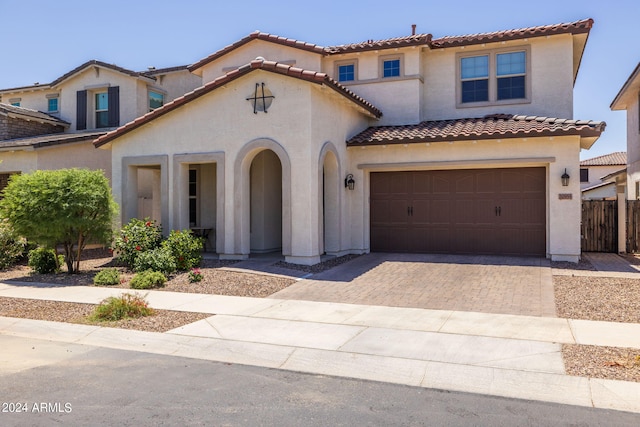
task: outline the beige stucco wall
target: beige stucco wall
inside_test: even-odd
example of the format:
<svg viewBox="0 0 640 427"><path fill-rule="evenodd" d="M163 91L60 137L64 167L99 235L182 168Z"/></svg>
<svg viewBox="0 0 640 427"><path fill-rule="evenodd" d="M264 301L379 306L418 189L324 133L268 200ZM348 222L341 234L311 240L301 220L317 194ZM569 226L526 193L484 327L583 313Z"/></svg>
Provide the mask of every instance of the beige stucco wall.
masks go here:
<svg viewBox="0 0 640 427"><path fill-rule="evenodd" d="M43 148L35 150L19 151L0 151L0 172L17 172L28 173L37 170L50 170L66 168L86 168L94 170L103 170L107 178L111 179L111 155L109 150L96 150L91 141L53 146L49 148Z"/></svg>
<svg viewBox="0 0 640 427"><path fill-rule="evenodd" d="M352 246L366 251L369 246L369 193L368 176L371 171L419 170L463 168L530 167L547 167L547 232L546 236L547 256L554 260L577 261L580 255L580 196L579 179L571 179L569 187L562 187L560 177L566 168L570 176L578 178L579 137L557 137L552 139L548 138L506 139L499 142L495 140L479 141L475 143L469 141L433 143L428 145L424 143L416 144L361 147L348 148L349 167L354 173L356 181L364 184L356 186L351 202ZM571 200L559 200L559 194L571 194Z"/></svg>
<svg viewBox="0 0 640 427"><path fill-rule="evenodd" d="M174 71L163 74L155 74L156 80L154 83L149 84L149 89L159 89L166 94L165 102L168 102L185 94L202 85L202 79L201 77L191 73L185 69L186 70Z"/></svg>
<svg viewBox="0 0 640 427"><path fill-rule="evenodd" d="M603 182L600 178L607 175L620 170L626 166L624 165L614 165L610 166L582 166L579 168L583 169L587 168L589 171L589 182L581 182L580 186L582 190L583 189L599 184ZM613 193L615 196L615 191Z"/></svg>
<svg viewBox="0 0 640 427"><path fill-rule="evenodd" d="M48 101L45 95L59 93L55 90L36 88L31 88L27 90L5 93L1 94L1 102L7 104L11 104L13 99L20 99L20 106L26 108L47 112L48 106Z"/></svg>
<svg viewBox="0 0 640 427"><path fill-rule="evenodd" d="M546 38L535 38L528 40L519 40L481 45L429 50L424 50L424 103L423 120L435 120L474 117L481 117L487 114L503 113L533 115L549 117L573 118L573 44L571 35L559 35ZM456 107L456 88L459 83L458 78L457 65L461 54L480 54L491 51L507 51L528 49L527 59L530 71L527 76L530 80L530 102L516 101L481 107Z"/></svg>
<svg viewBox="0 0 640 427"><path fill-rule="evenodd" d="M255 71L174 111L120 138L113 143L113 191L117 201L122 204L126 185L122 181L123 158L134 164L137 158L152 158L161 163L166 155L168 166L173 164L172 158L190 153L213 156L218 154L225 164L217 164L217 168L222 174L217 193L218 204L222 211L216 223L218 252L229 257L241 257L249 254L249 168L252 160L263 148L270 148L277 153L282 164L283 196L283 251L290 260L303 263L319 262L319 245L317 236L313 239L308 239L319 226L318 203L319 188L320 152L327 142L343 147L347 138L370 125L367 118L354 110L353 104L331 90L296 79L268 72ZM276 98L267 113L254 114L252 104L245 99L252 92L256 82L265 83ZM179 174L172 165L163 171L169 186L162 204L169 206L180 205ZM184 214L177 214L167 207L167 219L163 218L163 226L168 229L189 227L184 222Z"/></svg>
<svg viewBox="0 0 640 427"><path fill-rule="evenodd" d="M253 40L220 58L205 65L198 73L202 75L202 80L203 84L223 75L232 70L249 63L258 57L262 57L269 61L284 62L289 65L308 70L315 71L321 71L321 55L319 54L260 40Z"/></svg>
<svg viewBox="0 0 640 427"><path fill-rule="evenodd" d="M87 102L88 106L87 123L87 129L95 129L94 116L90 112L94 109L95 93L99 91L106 91L107 86L119 86L120 108L120 125L124 124L147 112L146 84L136 78L98 66L91 66L64 81L56 88L60 90L60 118L73 124L70 131L75 131L76 119L77 91L88 89ZM140 96L144 93L145 97Z"/></svg>
<svg viewBox="0 0 640 427"><path fill-rule="evenodd" d="M627 188L629 199L640 199L640 194L636 194L636 182L640 182L640 133L639 110L640 106L638 102L638 96L631 96L626 111L626 115L627 119L626 123L627 143L627 157L628 161L627 170L628 183Z"/></svg>

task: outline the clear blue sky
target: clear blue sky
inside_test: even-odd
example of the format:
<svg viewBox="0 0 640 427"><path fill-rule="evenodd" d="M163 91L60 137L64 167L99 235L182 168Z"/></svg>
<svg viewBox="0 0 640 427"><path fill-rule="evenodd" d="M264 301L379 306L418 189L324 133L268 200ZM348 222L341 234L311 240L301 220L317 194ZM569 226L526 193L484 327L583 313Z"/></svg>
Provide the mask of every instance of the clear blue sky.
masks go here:
<svg viewBox="0 0 640 427"><path fill-rule="evenodd" d="M636 32L640 16L640 3L636 0L542 0L523 2L453 0L449 1L412 0L398 1L266 1L243 0L229 1L202 0L106 0L97 3L85 0L0 0L0 19L4 39L0 45L0 89L49 82L88 60L96 59L138 71L154 66L158 68L192 63L256 30L267 32L325 46L408 35L414 23L419 33L432 33L434 37L468 34L567 22L588 18L595 19L575 87L574 118L607 121L607 130L590 151L582 151L582 160L626 148L625 112L611 112L608 106L640 60L639 38Z"/></svg>

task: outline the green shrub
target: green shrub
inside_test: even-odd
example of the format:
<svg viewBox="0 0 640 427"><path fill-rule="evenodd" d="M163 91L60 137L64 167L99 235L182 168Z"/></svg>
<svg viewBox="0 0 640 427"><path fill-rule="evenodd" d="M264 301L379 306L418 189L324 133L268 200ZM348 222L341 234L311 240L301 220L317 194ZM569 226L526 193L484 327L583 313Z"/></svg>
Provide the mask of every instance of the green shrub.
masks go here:
<svg viewBox="0 0 640 427"><path fill-rule="evenodd" d="M162 246L170 251L176 262L177 269L181 271L185 271L198 266L202 260L203 238L192 235L192 230L172 230L166 240L162 241Z"/></svg>
<svg viewBox="0 0 640 427"><path fill-rule="evenodd" d="M111 286L116 285L120 283L120 274L118 270L114 268L108 268L102 270L96 274L93 281L95 285L102 286Z"/></svg>
<svg viewBox="0 0 640 427"><path fill-rule="evenodd" d="M24 253L26 246L26 240L16 235L8 220L0 220L0 270L7 268L14 264Z"/></svg>
<svg viewBox="0 0 640 427"><path fill-rule="evenodd" d="M153 221L148 218L142 220L134 218L127 223L114 239L112 248L116 254L118 259L130 268L134 269L135 261L140 254L159 247L162 239L161 228Z"/></svg>
<svg viewBox="0 0 640 427"><path fill-rule="evenodd" d="M160 247L139 254L134 263L134 271L139 272L150 270L167 274L175 272L176 268L176 263L170 251L164 247Z"/></svg>
<svg viewBox="0 0 640 427"><path fill-rule="evenodd" d="M94 321L115 321L128 318L137 318L152 315L154 314L154 310L148 306L148 304L142 296L135 294L124 293L119 297L110 297L102 301L96 308L93 313L89 318Z"/></svg>
<svg viewBox="0 0 640 427"><path fill-rule="evenodd" d="M59 273L60 265L64 263L64 257L61 255L56 255L55 250L40 247L29 252L28 259L28 264L37 274Z"/></svg>
<svg viewBox="0 0 640 427"><path fill-rule="evenodd" d="M130 283L130 287L134 289L150 289L154 288L163 287L167 279L165 275L160 272L148 270L143 272L137 273L133 278Z"/></svg>

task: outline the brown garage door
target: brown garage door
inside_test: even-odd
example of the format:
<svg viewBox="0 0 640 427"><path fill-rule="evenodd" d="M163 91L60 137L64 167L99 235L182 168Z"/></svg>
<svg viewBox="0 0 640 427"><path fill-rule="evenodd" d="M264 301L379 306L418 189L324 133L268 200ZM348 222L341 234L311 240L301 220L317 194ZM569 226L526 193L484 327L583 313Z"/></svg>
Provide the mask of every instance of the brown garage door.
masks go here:
<svg viewBox="0 0 640 427"><path fill-rule="evenodd" d="M500 169L383 172L370 173L370 206L371 250L379 252L403 252L471 254L520 255L545 256L546 185L544 168L508 168Z"/></svg>

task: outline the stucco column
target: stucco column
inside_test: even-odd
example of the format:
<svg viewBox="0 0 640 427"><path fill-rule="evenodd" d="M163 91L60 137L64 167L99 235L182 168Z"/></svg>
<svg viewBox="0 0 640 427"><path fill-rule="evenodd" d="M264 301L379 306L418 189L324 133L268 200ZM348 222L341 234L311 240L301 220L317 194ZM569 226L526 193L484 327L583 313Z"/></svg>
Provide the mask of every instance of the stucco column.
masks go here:
<svg viewBox="0 0 640 427"><path fill-rule="evenodd" d="M618 214L618 253L626 253L626 237L627 233L626 228L626 193L624 184L616 184L616 190Z"/></svg>

